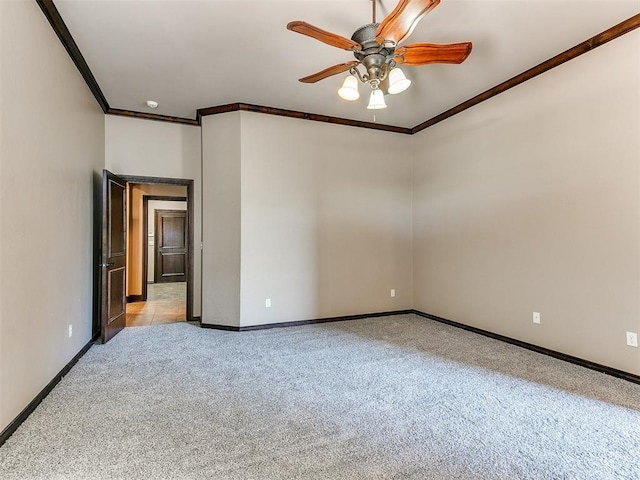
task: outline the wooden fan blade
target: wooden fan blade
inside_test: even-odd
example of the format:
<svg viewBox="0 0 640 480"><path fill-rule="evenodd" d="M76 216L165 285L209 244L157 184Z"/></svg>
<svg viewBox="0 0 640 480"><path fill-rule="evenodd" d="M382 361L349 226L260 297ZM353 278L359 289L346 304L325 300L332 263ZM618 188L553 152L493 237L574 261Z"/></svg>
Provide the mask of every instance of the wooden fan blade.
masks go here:
<svg viewBox="0 0 640 480"><path fill-rule="evenodd" d="M460 42L462 43L444 44L420 43L411 44L396 49L395 53L401 57L395 58L396 63L411 66L416 66L435 63L448 64L460 64L468 57L472 49L472 42Z"/></svg>
<svg viewBox="0 0 640 480"><path fill-rule="evenodd" d="M440 3L440 0L400 0L393 11L382 21L378 27L376 34L379 44L384 40L392 41L398 44L404 41L411 34L418 23L426 14Z"/></svg>
<svg viewBox="0 0 640 480"><path fill-rule="evenodd" d="M287 29L313 38L331 46L337 47L345 50L360 51L362 47L360 44L352 40L336 34L326 31L302 21L294 21L287 24Z"/></svg>
<svg viewBox="0 0 640 480"><path fill-rule="evenodd" d="M307 83L314 83L325 78L350 70L354 66L358 65L359 62L355 61L351 61L351 62L340 64L335 65L325 69L312 75L299 79L300 82Z"/></svg>

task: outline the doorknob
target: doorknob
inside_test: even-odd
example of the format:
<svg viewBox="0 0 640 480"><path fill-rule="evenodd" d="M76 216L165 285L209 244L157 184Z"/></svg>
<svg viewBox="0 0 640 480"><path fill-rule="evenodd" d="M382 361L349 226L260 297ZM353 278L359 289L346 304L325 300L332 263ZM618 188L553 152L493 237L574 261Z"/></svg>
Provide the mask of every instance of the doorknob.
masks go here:
<svg viewBox="0 0 640 480"><path fill-rule="evenodd" d="M104 267L114 266L116 264L114 263L102 263L98 266L105 268Z"/></svg>

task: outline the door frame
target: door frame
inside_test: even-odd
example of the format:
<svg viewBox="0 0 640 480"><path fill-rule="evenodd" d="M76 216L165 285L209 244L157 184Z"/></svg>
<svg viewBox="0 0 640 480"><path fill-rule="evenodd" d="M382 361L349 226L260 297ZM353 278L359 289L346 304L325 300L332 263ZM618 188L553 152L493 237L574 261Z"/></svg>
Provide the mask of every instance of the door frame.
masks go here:
<svg viewBox="0 0 640 480"><path fill-rule="evenodd" d="M187 196L188 240L189 246L186 270L187 275L186 286L186 321L193 321L194 279L194 193L194 180L188 179L157 177L139 176L125 175L119 174L117 175L129 184L146 184L169 185L186 186L187 190ZM142 284L144 298L146 299L147 292L148 258L143 253L144 271L144 276ZM148 231L147 220L145 216L143 223L143 250L148 256ZM173 200L185 197L169 197Z"/></svg>
<svg viewBox="0 0 640 480"><path fill-rule="evenodd" d="M143 254L143 272L144 278L142 290L142 301L147 301L148 289L148 270L149 256L148 233L149 235L148 226L148 202L156 200L159 201L170 201L183 202L187 201L187 197L162 196L160 195L142 195L143 205L143 218L147 219L143 227L143 246L142 250ZM189 220L188 205L187 210L188 223L187 228L190 229ZM155 236L154 234L154 253L155 251ZM188 250L190 250L192 246L188 246ZM186 260L189 261L189 255Z"/></svg>

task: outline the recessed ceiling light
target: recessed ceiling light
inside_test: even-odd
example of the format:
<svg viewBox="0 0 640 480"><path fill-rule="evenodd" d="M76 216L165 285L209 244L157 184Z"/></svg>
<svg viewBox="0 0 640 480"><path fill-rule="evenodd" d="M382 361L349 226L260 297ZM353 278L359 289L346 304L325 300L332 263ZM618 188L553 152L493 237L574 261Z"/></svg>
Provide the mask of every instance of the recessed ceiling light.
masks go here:
<svg viewBox="0 0 640 480"><path fill-rule="evenodd" d="M146 105L151 108L154 109L158 107L158 102L152 100L148 100L147 102L146 100Z"/></svg>

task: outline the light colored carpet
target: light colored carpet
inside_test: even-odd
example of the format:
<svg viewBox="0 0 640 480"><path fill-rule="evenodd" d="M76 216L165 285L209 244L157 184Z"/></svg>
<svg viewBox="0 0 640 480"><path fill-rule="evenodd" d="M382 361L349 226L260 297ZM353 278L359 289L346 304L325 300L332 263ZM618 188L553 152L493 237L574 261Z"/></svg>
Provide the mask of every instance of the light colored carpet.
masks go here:
<svg viewBox="0 0 640 480"><path fill-rule="evenodd" d="M206 330L184 323L126 329L106 345L94 345L0 450L0 479L610 479L640 479L640 386L412 315L400 316L241 333Z"/></svg>

